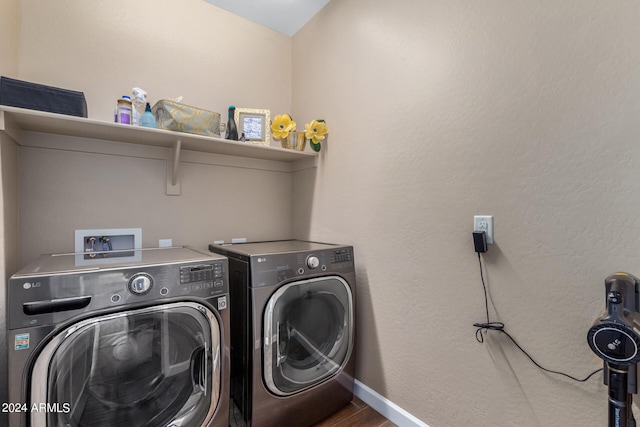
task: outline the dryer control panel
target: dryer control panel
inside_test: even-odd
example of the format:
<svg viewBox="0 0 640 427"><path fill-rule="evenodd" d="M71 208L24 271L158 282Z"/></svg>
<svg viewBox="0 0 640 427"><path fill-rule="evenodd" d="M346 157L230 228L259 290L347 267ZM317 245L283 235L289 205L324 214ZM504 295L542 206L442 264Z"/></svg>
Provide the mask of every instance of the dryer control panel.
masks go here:
<svg viewBox="0 0 640 427"><path fill-rule="evenodd" d="M309 253L302 253L297 256L299 274L304 274L306 269L311 270L315 270L319 268L322 271L330 271L353 264L353 248L343 248L338 250L328 251L321 251Z"/></svg>
<svg viewBox="0 0 640 427"><path fill-rule="evenodd" d="M353 260L353 252L351 248L346 248L348 249L344 249L333 251L332 250L330 257L331 263L352 262Z"/></svg>
<svg viewBox="0 0 640 427"><path fill-rule="evenodd" d="M331 250L303 251L296 253L269 254L252 257L252 280L249 286L260 287L269 284L284 282L294 278L310 277L334 273L343 274L354 273L354 259L352 247L341 247Z"/></svg>

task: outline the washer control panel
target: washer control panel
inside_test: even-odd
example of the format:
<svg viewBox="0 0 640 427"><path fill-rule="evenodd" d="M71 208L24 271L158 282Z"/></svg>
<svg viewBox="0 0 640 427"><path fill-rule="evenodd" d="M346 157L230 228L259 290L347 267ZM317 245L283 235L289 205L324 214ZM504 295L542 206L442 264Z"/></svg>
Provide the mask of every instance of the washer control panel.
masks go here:
<svg viewBox="0 0 640 427"><path fill-rule="evenodd" d="M52 270L51 274L43 275L30 266L26 273L13 275L10 280L8 299L11 303L7 312L7 321L10 328L31 327L58 324L81 314L133 304L141 304L170 299L217 299L219 309L223 309L219 300L229 292L228 263L226 258L219 256L210 256L184 248L152 249L142 255L147 258L137 263L111 264L88 269L71 270L65 265L63 269L57 265L64 261L70 264L75 263L75 256L56 258L54 265L60 270ZM50 262L50 256L45 256L36 266Z"/></svg>
<svg viewBox="0 0 640 427"><path fill-rule="evenodd" d="M214 263L212 264L203 264L184 266L180 268L180 281L182 294L198 294L203 291L212 294L223 292L225 289L225 279L223 263Z"/></svg>
<svg viewBox="0 0 640 427"><path fill-rule="evenodd" d="M193 282L222 280L223 276L223 267L221 263L216 263L214 264L206 264L186 266L180 268L180 282L181 284Z"/></svg>
<svg viewBox="0 0 640 427"><path fill-rule="evenodd" d="M149 293L156 284L159 288L159 292L161 296L166 296L170 294L172 288L180 289L180 295L199 295L203 291L208 294L218 293L224 290L225 280L223 263L214 263L198 264L183 266L179 266L179 279L180 287L171 286L171 266L165 269L150 269L146 272L139 272L134 274L128 279L127 288L132 295L139 296L145 295ZM120 295L117 295L116 301L112 299L112 303L120 302Z"/></svg>

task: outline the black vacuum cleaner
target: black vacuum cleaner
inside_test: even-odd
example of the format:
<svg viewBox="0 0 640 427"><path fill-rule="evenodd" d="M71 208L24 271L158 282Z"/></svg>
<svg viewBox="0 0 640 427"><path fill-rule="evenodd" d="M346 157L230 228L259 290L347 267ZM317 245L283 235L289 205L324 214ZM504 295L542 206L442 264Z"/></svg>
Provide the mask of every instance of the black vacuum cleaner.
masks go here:
<svg viewBox="0 0 640 427"><path fill-rule="evenodd" d="M589 330L587 336L588 344L597 356L604 360L604 384L608 386L609 427L636 427L636 423L632 409L632 395L638 392L638 375L637 364L640 360L640 310L639 287L640 281L636 277L626 273L615 273L605 279L606 299L606 307L605 311Z"/></svg>

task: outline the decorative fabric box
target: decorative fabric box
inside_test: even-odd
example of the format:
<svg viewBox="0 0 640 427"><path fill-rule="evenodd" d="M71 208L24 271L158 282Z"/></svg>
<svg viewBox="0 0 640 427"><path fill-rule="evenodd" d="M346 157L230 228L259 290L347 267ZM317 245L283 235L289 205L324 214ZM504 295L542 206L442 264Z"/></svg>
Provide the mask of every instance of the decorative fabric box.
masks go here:
<svg viewBox="0 0 640 427"><path fill-rule="evenodd" d="M157 127L163 129L215 137L220 137L219 124L220 126L220 114L169 100L160 100L153 106L152 111L157 120Z"/></svg>
<svg viewBox="0 0 640 427"><path fill-rule="evenodd" d="M0 104L9 106L55 113L83 117L87 117L87 106L84 93L76 91L49 86L10 78L1 75L0 80Z"/></svg>

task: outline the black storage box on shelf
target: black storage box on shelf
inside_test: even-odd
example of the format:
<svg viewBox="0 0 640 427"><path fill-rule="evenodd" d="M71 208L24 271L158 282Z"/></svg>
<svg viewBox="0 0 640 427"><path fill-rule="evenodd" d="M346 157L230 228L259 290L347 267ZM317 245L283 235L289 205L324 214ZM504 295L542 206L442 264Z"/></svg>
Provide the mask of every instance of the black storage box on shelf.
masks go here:
<svg viewBox="0 0 640 427"><path fill-rule="evenodd" d="M23 81L1 76L0 79L0 105L3 105L48 112L81 117L87 117L87 106L84 93L76 91Z"/></svg>

